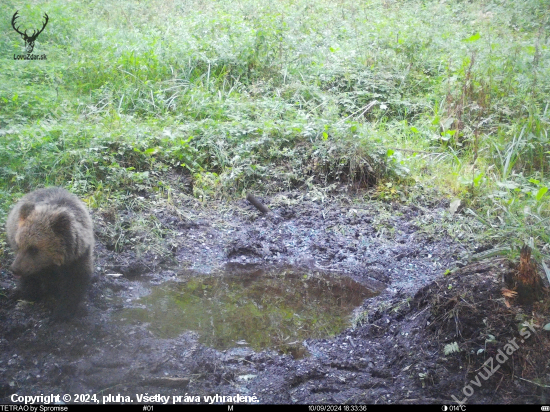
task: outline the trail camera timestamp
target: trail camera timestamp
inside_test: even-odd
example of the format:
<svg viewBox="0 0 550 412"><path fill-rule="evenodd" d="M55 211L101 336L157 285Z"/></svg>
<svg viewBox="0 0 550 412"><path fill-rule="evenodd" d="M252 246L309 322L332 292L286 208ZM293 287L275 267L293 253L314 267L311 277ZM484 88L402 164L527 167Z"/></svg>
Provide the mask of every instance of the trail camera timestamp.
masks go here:
<svg viewBox="0 0 550 412"><path fill-rule="evenodd" d="M308 405L308 412L362 412L367 411L367 405Z"/></svg>

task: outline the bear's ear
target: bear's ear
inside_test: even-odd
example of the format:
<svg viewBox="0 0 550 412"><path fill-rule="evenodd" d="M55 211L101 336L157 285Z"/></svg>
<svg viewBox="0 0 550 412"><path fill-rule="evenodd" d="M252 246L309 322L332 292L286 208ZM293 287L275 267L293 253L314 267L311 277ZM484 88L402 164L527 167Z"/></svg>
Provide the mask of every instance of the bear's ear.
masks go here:
<svg viewBox="0 0 550 412"><path fill-rule="evenodd" d="M33 203L24 203L20 208L19 214L19 218L20 220L24 220L31 214L35 207Z"/></svg>
<svg viewBox="0 0 550 412"><path fill-rule="evenodd" d="M61 235L65 235L70 232L71 223L70 214L64 211L59 213L55 216L54 216L51 222L51 227L54 232Z"/></svg>

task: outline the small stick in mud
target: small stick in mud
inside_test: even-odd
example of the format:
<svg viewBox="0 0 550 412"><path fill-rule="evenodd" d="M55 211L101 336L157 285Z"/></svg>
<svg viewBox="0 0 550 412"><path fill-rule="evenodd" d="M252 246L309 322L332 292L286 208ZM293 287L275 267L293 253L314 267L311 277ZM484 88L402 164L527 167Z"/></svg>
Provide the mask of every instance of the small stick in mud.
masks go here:
<svg viewBox="0 0 550 412"><path fill-rule="evenodd" d="M269 209L264 205L250 193L249 193L246 198L249 202L257 208L260 212L265 214L269 212Z"/></svg>

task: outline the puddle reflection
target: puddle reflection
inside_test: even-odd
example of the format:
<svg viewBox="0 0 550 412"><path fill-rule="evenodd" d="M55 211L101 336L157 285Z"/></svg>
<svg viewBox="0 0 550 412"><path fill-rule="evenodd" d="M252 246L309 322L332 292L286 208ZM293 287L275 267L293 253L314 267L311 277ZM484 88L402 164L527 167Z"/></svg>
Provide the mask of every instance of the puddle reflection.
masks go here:
<svg viewBox="0 0 550 412"><path fill-rule="evenodd" d="M134 307L123 310L116 315L117 320L127 323L149 323L148 328L158 337L174 337L188 330L198 331L202 344L223 350L244 344L258 351L268 348L302 357L306 353L301 342L307 338L320 338L334 336L349 326L351 313L366 299L375 295L373 291L347 277L337 277L287 270L271 273L261 270L252 272L220 276L194 277L184 282L170 282L154 288L151 294L137 300Z"/></svg>

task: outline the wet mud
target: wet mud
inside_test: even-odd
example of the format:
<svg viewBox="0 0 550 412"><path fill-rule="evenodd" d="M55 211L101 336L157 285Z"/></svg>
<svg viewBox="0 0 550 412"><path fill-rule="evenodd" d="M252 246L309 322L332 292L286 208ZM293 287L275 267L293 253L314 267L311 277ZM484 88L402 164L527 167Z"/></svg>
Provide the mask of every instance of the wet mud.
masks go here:
<svg viewBox="0 0 550 412"><path fill-rule="evenodd" d="M508 306L501 292L515 267L501 257L467 265L468 254L489 248L443 233L438 223L450 218L447 201L410 206L372 201L356 196L321 198L300 191L256 198L269 208L269 213L262 213L247 201L202 203L184 194L145 212L102 210L93 212L96 240L94 281L77 316L68 322L50 322L51 302L27 302L14 299L15 280L7 269L11 257L5 253L0 271L0 403L13 403L12 395L69 394L95 394L100 403L104 396L125 396L138 404L137 394L184 396L255 396L260 403L456 403L456 399L470 403L541 403L547 399L549 337L542 327L546 322L532 315L548 312L542 301L530 307ZM469 383L499 349L510 352L499 370L476 385ZM128 233L134 221L145 218L155 222L149 233ZM178 305L192 311L189 323L170 308ZM152 248L140 248L155 229L160 240ZM513 338L524 339L513 352L504 346ZM333 309L344 306L347 311L333 318ZM280 318L282 323L267 324L267 318ZM274 273L287 273L288 279L278 279ZM335 294L324 296L325 289L336 290ZM296 321L285 326L285 316ZM249 334L233 333L240 328Z"/></svg>

